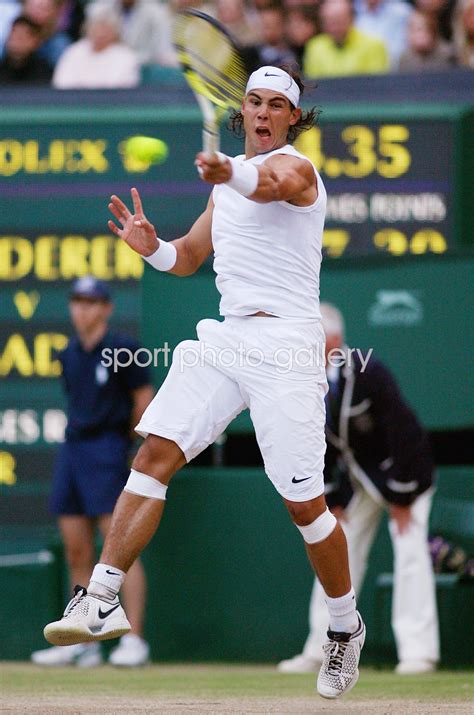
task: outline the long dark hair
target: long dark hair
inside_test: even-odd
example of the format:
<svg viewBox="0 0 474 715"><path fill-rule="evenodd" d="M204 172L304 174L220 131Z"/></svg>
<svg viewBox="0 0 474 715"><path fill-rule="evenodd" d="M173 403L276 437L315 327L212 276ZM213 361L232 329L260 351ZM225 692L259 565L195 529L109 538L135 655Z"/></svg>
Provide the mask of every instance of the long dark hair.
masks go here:
<svg viewBox="0 0 474 715"><path fill-rule="evenodd" d="M314 105L309 111L302 111L301 116L295 125L290 126L288 131L287 138L288 143L293 143L299 135L313 127L318 121L321 111ZM241 111L233 111L230 118L228 126L235 136L241 138L245 136L244 127L244 119ZM298 72L293 67L282 65L279 68L288 73L293 79L299 87L301 96L306 88ZM314 89L315 85L307 88ZM294 109L293 105L290 102L290 106Z"/></svg>

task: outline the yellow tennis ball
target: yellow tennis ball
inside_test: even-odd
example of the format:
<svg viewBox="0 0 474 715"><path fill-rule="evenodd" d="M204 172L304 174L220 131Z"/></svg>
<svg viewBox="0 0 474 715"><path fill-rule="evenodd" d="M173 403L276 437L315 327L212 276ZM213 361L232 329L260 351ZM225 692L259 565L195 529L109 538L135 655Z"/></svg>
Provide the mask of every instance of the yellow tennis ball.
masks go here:
<svg viewBox="0 0 474 715"><path fill-rule="evenodd" d="M127 140L125 147L125 151L128 157L141 162L152 164L160 164L167 160L169 152L167 144L162 140L155 138L143 136L133 136Z"/></svg>

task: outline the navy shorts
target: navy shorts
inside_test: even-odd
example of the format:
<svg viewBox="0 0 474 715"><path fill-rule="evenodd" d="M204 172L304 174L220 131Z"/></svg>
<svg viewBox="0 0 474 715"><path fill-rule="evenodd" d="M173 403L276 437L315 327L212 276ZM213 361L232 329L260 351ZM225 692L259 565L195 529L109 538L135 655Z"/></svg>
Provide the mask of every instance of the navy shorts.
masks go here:
<svg viewBox="0 0 474 715"><path fill-rule="evenodd" d="M127 480L129 474L128 455L131 441L116 433L106 433L100 436L65 442L61 445L56 458L52 490L49 503L50 511L57 515L85 515L91 517L112 513L116 502Z"/></svg>

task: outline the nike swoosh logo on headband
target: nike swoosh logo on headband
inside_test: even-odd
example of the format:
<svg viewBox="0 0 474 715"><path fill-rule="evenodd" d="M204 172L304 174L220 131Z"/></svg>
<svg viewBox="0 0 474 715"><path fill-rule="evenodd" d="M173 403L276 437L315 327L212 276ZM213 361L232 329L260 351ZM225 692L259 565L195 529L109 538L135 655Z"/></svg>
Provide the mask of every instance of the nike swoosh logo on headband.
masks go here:
<svg viewBox="0 0 474 715"><path fill-rule="evenodd" d="M266 72L264 76L267 77L277 77L284 78L284 75L275 74ZM289 86L284 89L288 90L291 88L293 81L290 77L290 82Z"/></svg>

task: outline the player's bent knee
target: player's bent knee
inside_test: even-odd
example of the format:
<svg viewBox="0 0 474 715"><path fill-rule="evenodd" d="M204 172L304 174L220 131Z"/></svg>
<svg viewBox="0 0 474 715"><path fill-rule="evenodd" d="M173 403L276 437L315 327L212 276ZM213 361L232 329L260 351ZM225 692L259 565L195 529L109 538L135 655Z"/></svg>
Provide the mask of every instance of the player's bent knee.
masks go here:
<svg viewBox="0 0 474 715"><path fill-rule="evenodd" d="M295 502L284 498L284 502L292 520L296 524L305 525L310 523L315 520L316 516L321 515L326 508L326 503L324 493L318 497L308 500L300 502Z"/></svg>
<svg viewBox="0 0 474 715"><path fill-rule="evenodd" d="M160 479L163 483L167 484L174 473L186 463L186 459L182 451L174 441L155 435L149 434L140 447L132 463L132 468L139 472L146 474L153 474L154 477Z"/></svg>
<svg viewBox="0 0 474 715"><path fill-rule="evenodd" d="M132 469L129 477L124 489L124 491L143 497L162 500L166 500L167 486L163 484L155 478Z"/></svg>
<svg viewBox="0 0 474 715"><path fill-rule="evenodd" d="M305 542L309 544L319 543L329 537L334 530L337 524L337 520L326 506L326 510L311 523L307 525L302 526L295 524L302 535Z"/></svg>

